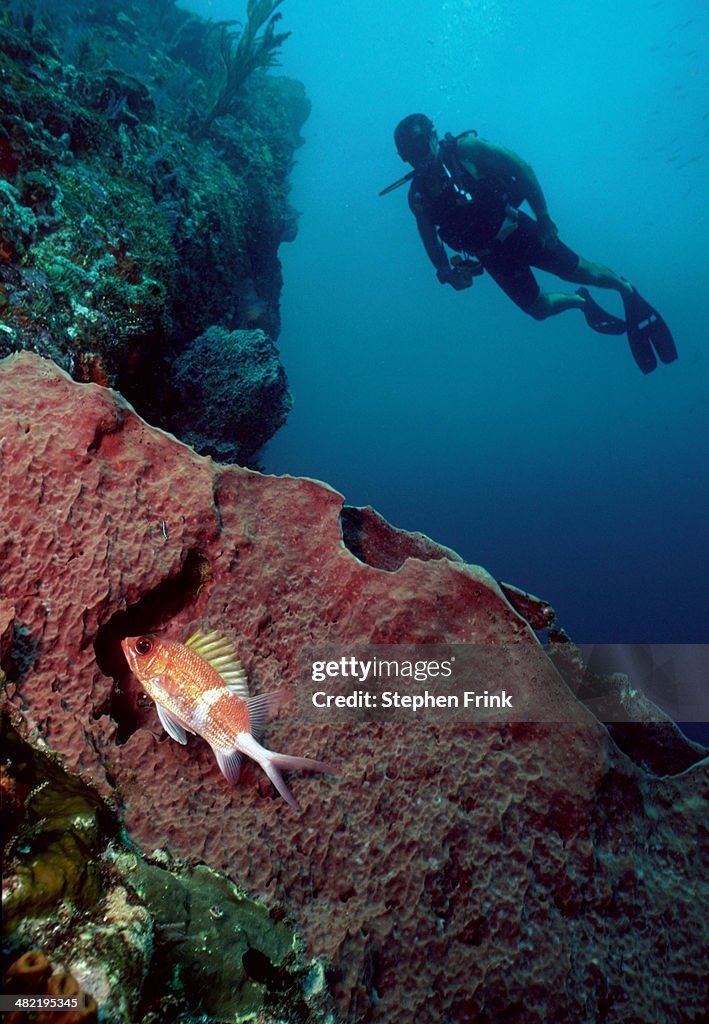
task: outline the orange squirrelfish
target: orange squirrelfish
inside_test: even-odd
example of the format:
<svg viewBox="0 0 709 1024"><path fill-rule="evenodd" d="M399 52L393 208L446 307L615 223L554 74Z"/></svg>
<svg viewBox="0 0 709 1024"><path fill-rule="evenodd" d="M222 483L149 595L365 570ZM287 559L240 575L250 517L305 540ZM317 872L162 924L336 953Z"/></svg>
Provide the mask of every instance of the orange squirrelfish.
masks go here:
<svg viewBox="0 0 709 1024"><path fill-rule="evenodd" d="M128 637L120 642L131 670L155 703L161 723L169 735L181 745L187 742L186 732L200 735L211 745L222 773L231 784L237 783L243 754L247 754L261 766L284 799L294 807L299 807L280 773L280 769L302 769L336 774L335 769L324 762L269 751L258 742L269 711L282 701L282 692L249 697L246 674L231 643L215 631L208 633L198 630L183 643L148 636Z"/></svg>

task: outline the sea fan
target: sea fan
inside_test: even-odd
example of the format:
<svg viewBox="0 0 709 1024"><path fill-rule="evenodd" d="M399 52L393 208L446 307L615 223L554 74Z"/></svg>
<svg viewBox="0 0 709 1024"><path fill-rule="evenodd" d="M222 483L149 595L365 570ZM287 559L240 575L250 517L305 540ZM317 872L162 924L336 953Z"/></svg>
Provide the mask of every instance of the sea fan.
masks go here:
<svg viewBox="0 0 709 1024"><path fill-rule="evenodd" d="M247 7L247 20L242 32L232 27L241 23L231 21L217 22L213 28L219 32L217 47L223 70L223 80L220 93L204 121L203 132L207 132L215 119L230 112L246 80L256 69L272 67L278 63L278 52L290 33L276 33L275 27L282 14L275 12L283 0L249 0ZM265 23L265 30L259 34Z"/></svg>

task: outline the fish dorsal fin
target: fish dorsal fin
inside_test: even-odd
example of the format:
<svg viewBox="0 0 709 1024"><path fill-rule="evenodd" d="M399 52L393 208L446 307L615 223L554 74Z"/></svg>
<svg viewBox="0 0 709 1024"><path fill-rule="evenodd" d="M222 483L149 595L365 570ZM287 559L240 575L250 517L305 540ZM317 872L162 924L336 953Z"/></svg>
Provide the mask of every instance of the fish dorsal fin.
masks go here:
<svg viewBox="0 0 709 1024"><path fill-rule="evenodd" d="M211 666L220 676L231 693L245 701L249 696L247 675L237 655L234 647L228 639L216 631L205 632L199 628L185 641L185 645L197 654Z"/></svg>

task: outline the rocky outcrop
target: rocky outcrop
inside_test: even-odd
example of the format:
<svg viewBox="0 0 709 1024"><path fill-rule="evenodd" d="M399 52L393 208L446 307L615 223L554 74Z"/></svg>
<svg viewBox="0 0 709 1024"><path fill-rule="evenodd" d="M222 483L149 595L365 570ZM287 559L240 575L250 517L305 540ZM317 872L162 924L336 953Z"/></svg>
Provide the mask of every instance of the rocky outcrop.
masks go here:
<svg viewBox="0 0 709 1024"><path fill-rule="evenodd" d="M293 402L276 347L262 330L226 331L220 328L211 328L187 346L173 366L173 379L183 401L170 418L170 426L185 442L201 452L222 460L247 464L284 422Z"/></svg>
<svg viewBox="0 0 709 1024"><path fill-rule="evenodd" d="M297 214L288 202L289 174L309 107L302 84L257 70L270 62L267 52L254 62L239 44L234 22L212 24L169 3L140 4L131 0L90 0L86 5L12 3L0 16L0 354L26 349L51 358L76 378L119 388L150 421L177 431L183 428L189 399L172 367L216 334L259 329L269 337L266 366L245 361L260 356L257 345L242 347L239 366L224 367L236 400L245 388L260 408L261 445L287 413L287 386L274 344L280 332L280 242L295 238ZM216 438L217 448L232 461L253 450L255 430L249 423L243 436L233 419ZM229 104L214 105L225 87L223 61L245 61L251 72L230 85ZM271 374L275 358L281 388L254 390L250 382L260 374ZM224 355L218 346L208 353L212 365ZM271 36L273 46L286 37Z"/></svg>
<svg viewBox="0 0 709 1024"><path fill-rule="evenodd" d="M329 961L327 980L346 1021L538 1022L572 1020L699 1022L707 1001L703 948L709 780L702 752L694 749L681 775L659 777L624 755L542 652L532 627L550 623L552 611L424 538L394 530L368 510L345 510L340 495L318 481L265 475L212 462L143 422L118 395L95 385L77 385L51 363L24 353L0 365L3 500L1 549L5 636L12 636L7 695L14 722L28 739L47 748L109 801L134 843L224 872L250 895L289 908L311 954ZM504 682L531 704L544 701L558 709L558 721L493 725L442 724L423 717L409 723L307 724L286 707L266 731L267 746L335 763L339 777L301 775L290 780L303 811L299 815L274 795L262 772L248 764L236 788L225 783L206 744L194 737L184 748L165 738L156 715L128 671L118 645L122 636L151 631L181 640L199 623L233 636L256 691L294 685L303 644L478 642L490 646L489 683ZM538 652L533 674L521 654ZM499 649L510 651L500 677Z"/></svg>

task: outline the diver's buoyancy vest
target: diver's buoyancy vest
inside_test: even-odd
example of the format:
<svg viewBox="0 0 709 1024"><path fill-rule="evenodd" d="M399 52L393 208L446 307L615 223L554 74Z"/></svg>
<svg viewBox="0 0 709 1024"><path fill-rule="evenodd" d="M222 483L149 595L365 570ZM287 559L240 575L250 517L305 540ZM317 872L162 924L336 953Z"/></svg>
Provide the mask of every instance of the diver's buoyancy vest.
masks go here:
<svg viewBox="0 0 709 1024"><path fill-rule="evenodd" d="M440 238L453 249L472 254L491 245L502 226L510 199L509 190L502 181L484 178L476 179L463 166L456 153L457 138L447 134L440 144L438 157L435 162L420 174L415 174L410 188L409 201L413 212L422 211L436 224Z"/></svg>

